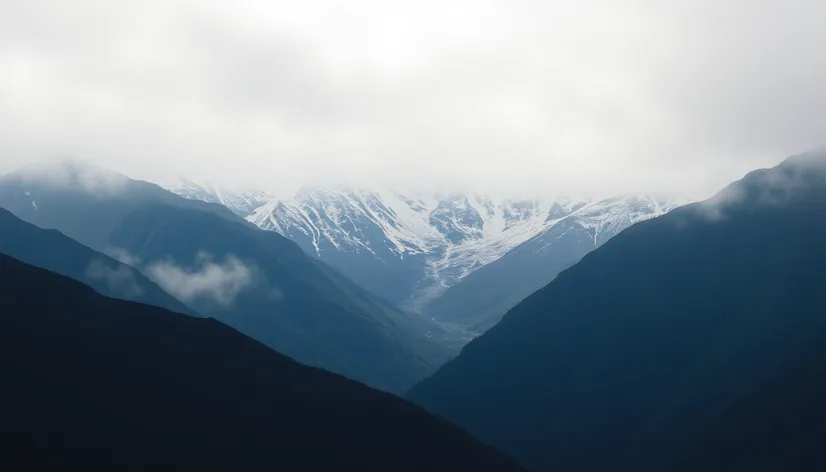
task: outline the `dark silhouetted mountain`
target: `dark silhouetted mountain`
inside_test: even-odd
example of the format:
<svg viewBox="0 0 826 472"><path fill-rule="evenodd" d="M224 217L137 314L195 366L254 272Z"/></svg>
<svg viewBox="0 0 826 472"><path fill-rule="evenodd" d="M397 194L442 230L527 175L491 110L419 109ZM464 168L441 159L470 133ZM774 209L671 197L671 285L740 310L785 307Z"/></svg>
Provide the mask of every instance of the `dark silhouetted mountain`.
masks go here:
<svg viewBox="0 0 826 472"><path fill-rule="evenodd" d="M500 323L465 347L462 353L408 393L408 398L461 425L536 471L663 470L697 432L743 395L790 367L813 346L817 329L826 319L826 294L822 285L826 270L826 158L822 153L792 157L776 168L753 172L708 201L679 208L664 216L636 224L615 237L508 312Z"/></svg>
<svg viewBox="0 0 826 472"><path fill-rule="evenodd" d="M677 464L669 469L679 472L720 472L739 471L762 472L789 471L826 471L826 449L823 444L826 437L826 338L821 331L817 351L789 373L781 376L738 401L721 415L705 425Z"/></svg>
<svg viewBox="0 0 826 472"><path fill-rule="evenodd" d="M4 433L0 460L14 470L270 470L310 471L347 470L404 471L521 471L511 459L473 438L469 433L398 398L328 372L304 366L214 320L183 316L156 307L103 297L81 283L0 254L0 371L3 377L0 404Z"/></svg>
<svg viewBox="0 0 826 472"><path fill-rule="evenodd" d="M8 255L35 266L40 267L83 282L105 296L144 303L161 307L180 313L194 314L188 307L167 293L134 268L93 250L69 238L56 230L45 230L23 221L4 209L0 208L0 253Z"/></svg>
<svg viewBox="0 0 826 472"><path fill-rule="evenodd" d="M400 393L428 375L456 352L442 346L430 330L439 330L437 325L410 316L358 287L331 268L305 255L295 243L276 233L261 230L219 205L185 199L155 186L75 162L26 169L0 179L0 206L5 206L24 220L63 232L96 249L130 263L174 297L201 314L215 318L305 364L322 367L385 390Z"/></svg>

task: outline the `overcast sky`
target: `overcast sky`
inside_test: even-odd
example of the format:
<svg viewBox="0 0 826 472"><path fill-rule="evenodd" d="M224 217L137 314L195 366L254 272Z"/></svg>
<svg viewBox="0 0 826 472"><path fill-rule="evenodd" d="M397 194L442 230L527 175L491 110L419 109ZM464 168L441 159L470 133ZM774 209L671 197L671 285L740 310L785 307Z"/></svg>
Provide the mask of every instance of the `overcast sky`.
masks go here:
<svg viewBox="0 0 826 472"><path fill-rule="evenodd" d="M457 186L510 189L587 189L704 191L720 187L750 169L777 164L784 156L826 145L826 3L822 0L628 0L526 1L445 0L251 1L0 0L0 172L34 160L67 153L137 177L152 178L179 174L230 184L253 184L283 191L311 180L334 178L412 184L434 181Z"/></svg>

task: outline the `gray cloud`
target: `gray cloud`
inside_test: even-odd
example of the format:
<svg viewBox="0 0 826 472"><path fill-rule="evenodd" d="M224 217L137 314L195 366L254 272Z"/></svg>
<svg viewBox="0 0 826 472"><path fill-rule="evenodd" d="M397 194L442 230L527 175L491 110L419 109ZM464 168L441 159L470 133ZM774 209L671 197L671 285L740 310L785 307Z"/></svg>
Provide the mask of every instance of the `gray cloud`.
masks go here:
<svg viewBox="0 0 826 472"><path fill-rule="evenodd" d="M0 1L0 123L5 133L0 145L0 168L6 169L46 155L69 152L141 178L183 173L196 178L242 181L277 190L293 189L308 179L326 177L513 189L714 191L752 168L770 166L788 155L822 145L826 139L826 4L819 0L694 1L596 0L577 2L516 0L481 2L468 0L415 2L309 0L305 2L80 0L69 4L58 0Z"/></svg>
<svg viewBox="0 0 826 472"><path fill-rule="evenodd" d="M86 276L93 280L100 281L104 281L111 292L127 299L134 299L141 296L144 292L142 287L137 282L133 270L124 265L118 265L114 268L101 260L95 259L90 262L86 269Z"/></svg>
<svg viewBox="0 0 826 472"><path fill-rule="evenodd" d="M223 306L230 306L239 294L255 286L257 282L257 268L245 264L233 255L228 255L222 263L215 263L211 254L200 252L197 257L195 263L195 268L182 267L171 262L156 262L148 265L146 273L166 291L185 303L205 299L214 301Z"/></svg>

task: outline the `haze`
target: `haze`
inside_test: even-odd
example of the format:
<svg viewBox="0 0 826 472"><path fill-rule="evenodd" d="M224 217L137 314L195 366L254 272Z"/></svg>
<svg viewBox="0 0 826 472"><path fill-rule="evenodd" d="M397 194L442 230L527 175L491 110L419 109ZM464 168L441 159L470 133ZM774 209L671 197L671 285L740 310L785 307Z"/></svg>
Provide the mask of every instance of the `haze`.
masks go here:
<svg viewBox="0 0 826 472"><path fill-rule="evenodd" d="M773 165L786 156L824 145L826 135L826 3L817 0L683 1L379 1L180 1L0 0L0 171L5 172L35 160L69 154L136 177L152 179L180 175L232 185L252 185L271 190L293 189L307 181L329 179L368 180L407 185L439 184L491 189L661 191L692 193L714 191L753 168Z"/></svg>

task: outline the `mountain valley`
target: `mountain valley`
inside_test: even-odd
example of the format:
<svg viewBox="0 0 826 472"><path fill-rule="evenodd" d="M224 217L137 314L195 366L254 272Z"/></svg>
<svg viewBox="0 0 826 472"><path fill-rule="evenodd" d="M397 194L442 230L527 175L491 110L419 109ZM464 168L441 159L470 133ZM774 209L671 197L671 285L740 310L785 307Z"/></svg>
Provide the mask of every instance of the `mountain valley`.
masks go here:
<svg viewBox="0 0 826 472"><path fill-rule="evenodd" d="M826 200L826 157L813 153L791 157L775 168L754 171L710 199L685 206L647 196L499 200L455 193L428 198L344 187L305 188L295 200L279 201L260 191L241 195L189 182L186 197L74 160L0 176L0 286L10 325L3 349L11 349L5 372L25 381L3 394L25 407L13 416L18 425L36 421L18 452L55 458L32 445L50 441L36 424L72 428L21 399L37 398L67 420L78 407L89 414L83 436L100 442L100 429L128 421L137 440L168 444L171 436L149 440L139 432L170 419L213 432L188 445L175 460L191 465L201 444L214 444L216 428L195 420L212 409L223 426L259 428L295 453L306 438L314 451L335 448L333 436L312 432L291 447L283 429L266 428L265 401L240 408L235 402L261 387L295 407L293 425L308 417L319 427L357 433L340 457L367 470L392 464L421 445L426 453L407 466L437 468L456 463L459 470L520 470L518 465L450 425L428 424L429 416L402 401L310 367L318 367L403 397L454 423L533 470L561 470L566 472L696 470L773 470L787 464L808 472L825 460L815 439L821 432L824 355L823 241ZM267 461L256 444L238 444L209 456L225 466L245 453L255 465ZM376 431L389 428L374 416L396 412L418 425L376 444ZM40 381L71 389L66 401L47 401L38 392ZM439 445L416 436L412 445L393 440L423 427L449 442ZM192 394L173 377L217 391L183 408ZM85 401L97 381L107 392L101 398L116 418ZM331 463L290 453L281 459L317 470ZM222 381L207 374L221 352L230 355L232 365L216 363ZM180 412L161 417L141 408L164 408L167 401ZM274 388L268 378L289 371L287 383ZM222 382L228 379L243 387L236 399ZM141 400L118 388L126 385L153 398ZM57 368L50 351L55 345L66 352ZM112 443L118 461L134 451ZM322 404L334 417L326 419L311 415ZM196 357L169 347L180 342ZM367 418L372 427L352 426ZM77 458L66 451L60 463ZM61 372L76 372L70 383ZM33 366L46 377L31 375Z"/></svg>
<svg viewBox="0 0 826 472"><path fill-rule="evenodd" d="M500 323L468 344L461 353L408 393L407 398L467 428L483 440L514 456L533 471L560 470L576 472L674 470L678 464L689 464L685 470L782 470L773 466L796 463L793 450L804 454L809 465L826 459L811 446L821 428L805 418L807 409L816 417L823 417L826 405L816 394L824 387L813 372L821 372L826 301L822 283L826 278L826 152L793 156L776 167L754 171L706 201L681 207L662 217L639 223L621 233L510 310ZM726 468L724 464L760 464L760 457L773 459L757 468ZM748 425L780 425L787 430L750 430ZM799 443L785 437L788 430L806 440ZM795 397L803 401L802 411L790 403ZM715 441L705 445L705 430ZM782 379L791 374L788 390ZM789 419L778 415L789 408Z"/></svg>

